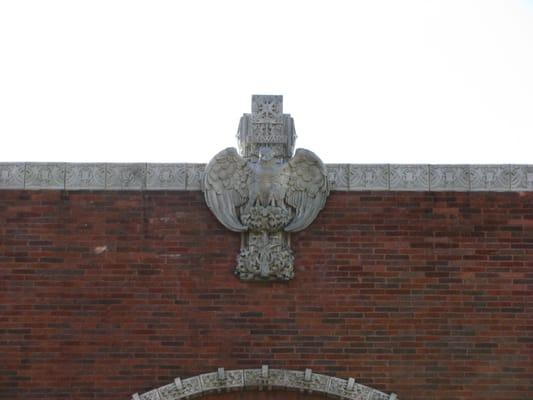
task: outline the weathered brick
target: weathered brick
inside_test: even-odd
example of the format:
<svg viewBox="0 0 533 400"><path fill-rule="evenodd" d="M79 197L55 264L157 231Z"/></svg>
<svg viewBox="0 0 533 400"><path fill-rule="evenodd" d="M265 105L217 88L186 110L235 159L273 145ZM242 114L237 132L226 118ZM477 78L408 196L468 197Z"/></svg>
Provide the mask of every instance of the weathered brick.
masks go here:
<svg viewBox="0 0 533 400"><path fill-rule="evenodd" d="M9 191L0 193L0 399L119 399L168 383L177 376L186 377L218 368L256 368L267 362L272 368L304 369L345 377L387 392L396 392L400 399L533 399L532 325L533 193L433 192L334 192L315 222L304 231L290 236L296 259L296 279L287 283L244 283L232 274L241 236L222 227L206 207L201 192L45 191ZM230 398L273 398L269 392L208 395L206 400ZM298 393L282 393L286 400L314 397Z"/></svg>

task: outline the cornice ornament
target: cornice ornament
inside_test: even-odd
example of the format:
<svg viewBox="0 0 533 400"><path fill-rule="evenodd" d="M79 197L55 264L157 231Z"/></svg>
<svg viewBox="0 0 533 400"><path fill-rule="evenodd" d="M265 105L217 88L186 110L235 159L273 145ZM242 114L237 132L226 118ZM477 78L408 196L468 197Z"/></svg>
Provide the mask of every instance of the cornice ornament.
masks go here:
<svg viewBox="0 0 533 400"><path fill-rule="evenodd" d="M244 114L240 121L238 134L240 155L235 148L228 148L218 153L206 166L203 188L207 205L222 224L230 230L243 233L243 245L237 259L236 276L246 281L291 280L294 275L293 261L294 257L289 245L289 233L303 230L312 223L324 205L329 194L328 171L318 156L309 150L299 149L293 154L295 135L294 124L290 115L282 113L282 96L256 96L252 96L252 114Z"/></svg>
<svg viewBox="0 0 533 400"><path fill-rule="evenodd" d="M70 163L0 162L0 190L56 190L77 191L98 190L121 191L201 191L206 164L200 163ZM505 164L489 164L485 165L467 164L462 165L452 164L326 164L328 175L328 186L331 191L341 191L356 192L364 191L463 192L533 192L533 165Z"/></svg>
<svg viewBox="0 0 533 400"><path fill-rule="evenodd" d="M264 365L259 369L230 370L226 371L223 367L214 372L199 375L185 379L177 378L171 383L141 394L136 393L132 396L132 400L181 400L213 393L249 390L288 390L311 394L325 394L332 397L345 400L398 400L396 393L388 394L358 383L353 378L345 379L314 373L309 368L303 371L279 369L270 369L268 365Z"/></svg>

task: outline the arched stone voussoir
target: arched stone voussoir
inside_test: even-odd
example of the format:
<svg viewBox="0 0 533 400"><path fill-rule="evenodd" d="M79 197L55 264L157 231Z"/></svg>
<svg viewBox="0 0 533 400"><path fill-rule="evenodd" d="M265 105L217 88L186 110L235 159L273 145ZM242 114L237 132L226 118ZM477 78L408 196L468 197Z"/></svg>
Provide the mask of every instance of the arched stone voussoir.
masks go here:
<svg viewBox="0 0 533 400"><path fill-rule="evenodd" d="M216 372L202 374L185 379L176 378L173 382L142 394L137 393L132 396L132 400L183 400L212 393L247 390L285 390L298 391L311 394L323 394L340 399L353 400L398 400L396 394L387 394L355 382L353 378L345 379L314 373L309 368L304 371L277 369L270 369L266 364L259 369L226 370L220 367Z"/></svg>

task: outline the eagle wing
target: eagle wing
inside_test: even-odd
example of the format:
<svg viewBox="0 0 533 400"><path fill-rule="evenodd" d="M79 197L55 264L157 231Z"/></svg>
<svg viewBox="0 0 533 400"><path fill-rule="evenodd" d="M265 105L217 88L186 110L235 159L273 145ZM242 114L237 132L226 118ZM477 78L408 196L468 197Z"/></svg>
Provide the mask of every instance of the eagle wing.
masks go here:
<svg viewBox="0 0 533 400"><path fill-rule="evenodd" d="M327 171L319 157L309 150L302 149L298 149L292 159L283 168L282 175L286 184L285 197L285 202L295 209L295 213L291 222L285 227L285 231L290 232L294 232L302 230L311 224L325 204L329 191Z"/></svg>
<svg viewBox="0 0 533 400"><path fill-rule="evenodd" d="M252 171L245 160L238 154L236 148L228 148L218 153L210 162L205 169L204 186L204 193L207 205L223 225L230 230L239 232L246 231L247 227L240 222L237 209L248 201L249 195L249 186L253 172Z"/></svg>

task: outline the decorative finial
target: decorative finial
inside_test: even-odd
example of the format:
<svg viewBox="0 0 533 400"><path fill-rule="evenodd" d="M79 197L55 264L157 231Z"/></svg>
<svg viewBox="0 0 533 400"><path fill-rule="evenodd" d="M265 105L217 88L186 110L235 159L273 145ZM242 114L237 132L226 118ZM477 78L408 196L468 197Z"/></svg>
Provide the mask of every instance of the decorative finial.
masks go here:
<svg viewBox="0 0 533 400"><path fill-rule="evenodd" d="M252 113L242 115L237 135L239 143L239 148L242 156L246 159L258 156L260 147L269 146L277 156L287 160L292 156L296 137L293 119L289 114L283 114L283 97L278 95L252 95Z"/></svg>

